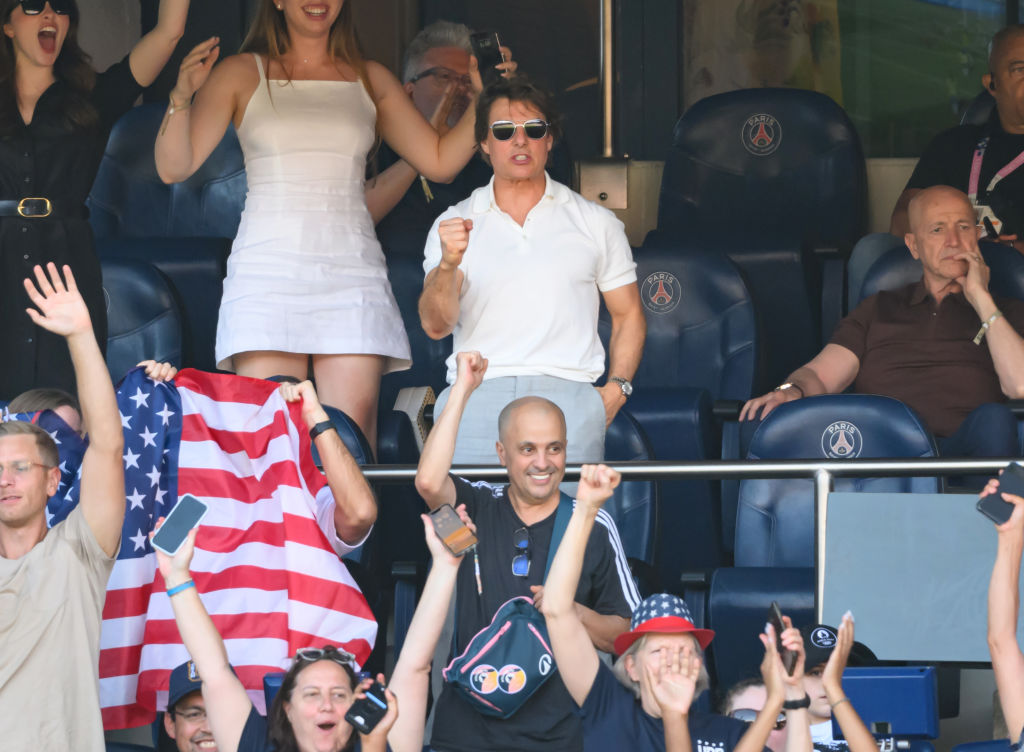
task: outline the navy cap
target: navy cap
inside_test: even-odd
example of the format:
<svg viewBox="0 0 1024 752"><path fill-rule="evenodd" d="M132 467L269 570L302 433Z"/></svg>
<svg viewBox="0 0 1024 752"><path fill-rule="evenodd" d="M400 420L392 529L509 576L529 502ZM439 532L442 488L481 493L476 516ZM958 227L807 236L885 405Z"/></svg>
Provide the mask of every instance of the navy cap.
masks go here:
<svg viewBox="0 0 1024 752"><path fill-rule="evenodd" d="M202 681L194 662L190 660L175 668L170 674L168 700L167 707L168 711L173 710L175 705L184 697L193 692L201 690Z"/></svg>

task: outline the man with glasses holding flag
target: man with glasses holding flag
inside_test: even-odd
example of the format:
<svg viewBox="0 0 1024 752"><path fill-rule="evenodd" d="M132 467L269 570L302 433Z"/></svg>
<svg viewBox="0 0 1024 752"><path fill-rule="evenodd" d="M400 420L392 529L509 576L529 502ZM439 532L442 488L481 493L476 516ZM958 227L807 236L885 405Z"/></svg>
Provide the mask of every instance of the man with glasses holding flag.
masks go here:
<svg viewBox="0 0 1024 752"><path fill-rule="evenodd" d="M604 456L604 430L632 392L632 379L642 354L646 328L631 251L622 223L612 213L550 178L544 169L554 141L560 134L559 119L551 96L520 76L487 86L477 101L476 139L494 173L492 180L440 216L427 238L424 266L426 274L419 310L424 331L436 340L454 334L453 352L478 351L489 361L486 379L467 404L455 448L456 463L491 464L497 435L494 417L508 403L527 394L545 397L562 409L566 419L570 462L600 462ZM596 328L601 297L613 319L606 384L596 389L591 384L604 373L605 354ZM448 383L456 382L456 356L448 358ZM434 415L442 412L451 388L441 394Z"/></svg>
<svg viewBox="0 0 1024 752"><path fill-rule="evenodd" d="M542 602L545 571L559 539L559 517L567 523L574 501L560 494L559 487L565 472L566 446L565 421L558 407L545 398L532 396L518 399L489 416L500 436L496 454L508 472L508 487L470 481L450 475L456 436L465 406L484 380L489 365L479 352L460 352L457 356L458 378L450 390L451 398L426 439L416 476L416 489L432 510L446 504L465 505L466 514L476 522L477 547L463 556L456 583L454 656L465 650L473 636L490 623L497 609L516 596L532 597L536 606ZM439 752L542 750L565 752L582 749L582 728L576 708L559 675L553 675L510 718L500 719L482 714L448 683L436 701L431 747ZM640 600L613 520L602 510L588 538L575 606L592 642L600 649L611 650L615 637L628 629L628 617ZM484 694L515 692L500 679L510 666L495 665L496 681L479 689Z"/></svg>

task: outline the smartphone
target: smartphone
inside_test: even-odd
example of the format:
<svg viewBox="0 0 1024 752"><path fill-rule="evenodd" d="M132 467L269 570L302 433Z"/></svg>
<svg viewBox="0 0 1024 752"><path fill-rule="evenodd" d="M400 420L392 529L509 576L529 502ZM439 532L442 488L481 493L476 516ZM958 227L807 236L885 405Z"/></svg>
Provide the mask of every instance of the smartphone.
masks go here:
<svg viewBox="0 0 1024 752"><path fill-rule="evenodd" d="M483 84L487 86L500 78L502 72L494 67L504 61L504 57L500 49L501 45L497 32L478 32L470 35L470 40L473 53L477 59L479 70Z"/></svg>
<svg viewBox="0 0 1024 752"><path fill-rule="evenodd" d="M776 601L773 601L769 609L768 620L775 632L776 638L776 646L784 667L789 675L792 675L798 658L798 654L783 647L781 635L786 627L783 622L781 609Z"/></svg>
<svg viewBox="0 0 1024 752"><path fill-rule="evenodd" d="M209 508L207 504L191 494L185 494L169 512L160 528L152 538L152 546L172 557L177 552L187 537L189 531L196 527L206 514Z"/></svg>
<svg viewBox="0 0 1024 752"><path fill-rule="evenodd" d="M430 512L430 517L438 536L450 552L455 556L460 556L477 544L477 538L469 527L464 523L450 504L445 504Z"/></svg>
<svg viewBox="0 0 1024 752"><path fill-rule="evenodd" d="M366 691L366 696L355 701L350 707L345 716L345 720L360 732L364 734L370 733L385 715L387 711L387 703L383 685L375 681Z"/></svg>
<svg viewBox="0 0 1024 752"><path fill-rule="evenodd" d="M981 498L976 505L977 510L998 524L1003 524L1008 521L1013 511L1014 505L1001 499L1001 493L1008 493L1024 497L1024 467L1019 463L1015 462L1008 464L999 478L999 486L997 492Z"/></svg>

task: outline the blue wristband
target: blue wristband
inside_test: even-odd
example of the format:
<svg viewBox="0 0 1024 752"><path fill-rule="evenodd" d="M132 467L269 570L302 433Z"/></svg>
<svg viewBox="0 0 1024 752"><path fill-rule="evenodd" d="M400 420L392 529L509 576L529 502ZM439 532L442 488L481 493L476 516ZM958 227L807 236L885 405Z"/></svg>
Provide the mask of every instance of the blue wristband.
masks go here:
<svg viewBox="0 0 1024 752"><path fill-rule="evenodd" d="M168 598L187 589L196 587L194 581L191 579L174 587L166 591Z"/></svg>

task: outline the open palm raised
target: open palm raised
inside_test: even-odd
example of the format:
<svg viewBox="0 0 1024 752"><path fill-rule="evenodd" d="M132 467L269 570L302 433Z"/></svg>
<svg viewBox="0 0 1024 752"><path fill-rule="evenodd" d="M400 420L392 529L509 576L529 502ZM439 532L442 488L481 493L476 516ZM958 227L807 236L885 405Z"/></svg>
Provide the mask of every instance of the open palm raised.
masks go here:
<svg viewBox="0 0 1024 752"><path fill-rule="evenodd" d="M26 278L23 283L31 301L39 309L27 308L26 311L35 324L55 334L66 337L83 332L91 332L91 322L88 310L75 282L71 269L66 264L63 268L64 281L59 273L55 264L51 262L47 266L47 273L38 265L34 267L35 283Z"/></svg>

